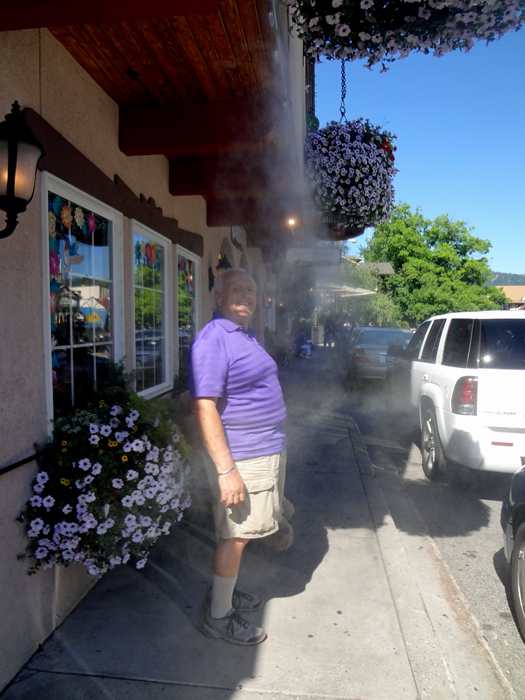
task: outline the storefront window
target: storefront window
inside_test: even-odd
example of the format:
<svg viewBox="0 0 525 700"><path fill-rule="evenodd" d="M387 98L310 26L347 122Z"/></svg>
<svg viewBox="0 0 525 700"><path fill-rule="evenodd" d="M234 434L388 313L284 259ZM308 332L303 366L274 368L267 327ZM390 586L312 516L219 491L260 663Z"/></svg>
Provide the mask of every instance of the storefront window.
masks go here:
<svg viewBox="0 0 525 700"><path fill-rule="evenodd" d="M190 254L179 251L178 256L178 324L179 348L179 374L184 376L186 371L186 360L190 346L196 333L198 325L198 308L196 290L196 281L199 277L197 271L198 261Z"/></svg>
<svg viewBox="0 0 525 700"><path fill-rule="evenodd" d="M115 359L114 319L113 238L113 221L87 202L82 201L81 193L77 198L51 188L47 192L47 234L49 249L49 297L50 301L53 403L55 417L82 403L82 398L107 372L109 359Z"/></svg>
<svg viewBox="0 0 525 700"><path fill-rule="evenodd" d="M170 242L134 222L133 231L134 281L135 368L136 372L136 388L139 393L157 391L170 386L172 373L171 332L169 305L169 277L171 246Z"/></svg>

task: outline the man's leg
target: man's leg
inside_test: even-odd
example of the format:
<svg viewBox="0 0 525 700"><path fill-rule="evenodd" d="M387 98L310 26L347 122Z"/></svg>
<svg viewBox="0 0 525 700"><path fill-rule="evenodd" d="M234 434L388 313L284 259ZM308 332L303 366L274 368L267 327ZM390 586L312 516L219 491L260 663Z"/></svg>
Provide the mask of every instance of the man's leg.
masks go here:
<svg viewBox="0 0 525 700"><path fill-rule="evenodd" d="M245 538L235 538L225 539L221 538L219 541L213 557L213 583L212 600L210 613L212 618L217 619L224 618L232 608L232 598L240 566L243 551L249 540Z"/></svg>

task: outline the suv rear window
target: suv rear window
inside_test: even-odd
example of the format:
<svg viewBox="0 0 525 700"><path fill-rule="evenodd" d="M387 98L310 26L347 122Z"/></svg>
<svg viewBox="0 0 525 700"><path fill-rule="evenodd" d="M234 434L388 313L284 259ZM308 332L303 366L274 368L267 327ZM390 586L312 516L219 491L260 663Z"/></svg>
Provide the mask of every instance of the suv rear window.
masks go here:
<svg viewBox="0 0 525 700"><path fill-rule="evenodd" d="M467 367L467 361L469 354L472 331L474 324L473 319L463 318L453 318L450 323L448 330L444 348L442 364L454 367Z"/></svg>
<svg viewBox="0 0 525 700"><path fill-rule="evenodd" d="M512 319L482 319L481 324L481 329L479 341L479 367L495 369L525 369L525 319Z"/></svg>

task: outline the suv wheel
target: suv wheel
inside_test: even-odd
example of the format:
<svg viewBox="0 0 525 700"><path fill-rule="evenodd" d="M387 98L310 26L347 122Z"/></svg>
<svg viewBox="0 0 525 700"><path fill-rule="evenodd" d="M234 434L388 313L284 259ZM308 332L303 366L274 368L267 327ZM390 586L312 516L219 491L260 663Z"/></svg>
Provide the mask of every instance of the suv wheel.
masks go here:
<svg viewBox="0 0 525 700"><path fill-rule="evenodd" d="M435 410L429 407L424 410L421 443L422 463L423 471L429 480L436 481L444 478L446 474L446 461L438 431Z"/></svg>
<svg viewBox="0 0 525 700"><path fill-rule="evenodd" d="M525 641L525 523L522 523L518 529L515 536L511 561L512 575L512 587L516 618L521 636Z"/></svg>

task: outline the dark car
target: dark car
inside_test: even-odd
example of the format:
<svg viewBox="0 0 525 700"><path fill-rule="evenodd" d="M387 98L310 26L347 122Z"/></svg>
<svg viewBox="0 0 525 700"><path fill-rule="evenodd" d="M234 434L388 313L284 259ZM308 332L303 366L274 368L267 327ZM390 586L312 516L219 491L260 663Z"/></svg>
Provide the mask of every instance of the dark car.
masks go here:
<svg viewBox="0 0 525 700"><path fill-rule="evenodd" d="M413 330L367 327L355 327L350 340L347 356L348 369L352 378L359 379L386 379L388 363L394 359L388 353L388 347L397 346L402 349L407 346L413 335Z"/></svg>
<svg viewBox="0 0 525 700"><path fill-rule="evenodd" d="M525 642L525 457L522 457L523 468L515 473L512 478L509 494L502 505L501 518L501 523L504 533L504 549L506 560L511 566L512 589L517 622L520 633Z"/></svg>

